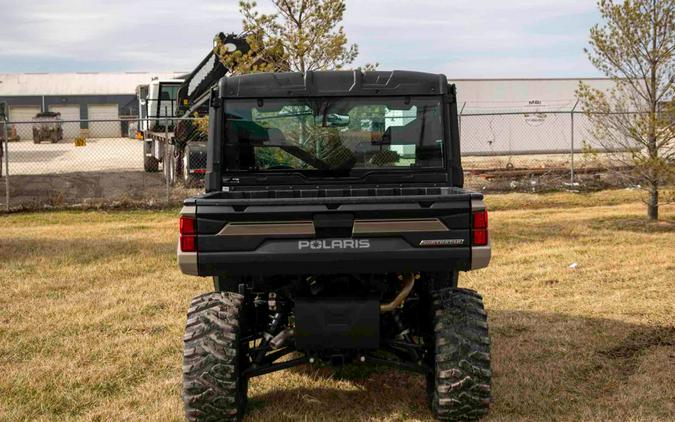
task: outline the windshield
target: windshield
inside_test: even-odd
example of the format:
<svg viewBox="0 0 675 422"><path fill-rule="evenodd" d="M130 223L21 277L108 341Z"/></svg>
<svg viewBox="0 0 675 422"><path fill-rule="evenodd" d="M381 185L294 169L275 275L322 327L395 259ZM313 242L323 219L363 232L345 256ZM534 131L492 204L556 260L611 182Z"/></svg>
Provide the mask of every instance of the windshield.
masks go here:
<svg viewBox="0 0 675 422"><path fill-rule="evenodd" d="M175 84L167 84L161 83L158 101L158 113L157 117L175 116L175 105L177 96L177 92L180 86Z"/></svg>
<svg viewBox="0 0 675 422"><path fill-rule="evenodd" d="M443 166L443 148L442 111L440 97L421 97L335 98L318 98L276 99L229 99L225 102L226 122L226 141L233 147L225 150L238 154L238 160L225 160L229 170L263 171L272 170L317 171L344 171L401 168L437 168Z"/></svg>

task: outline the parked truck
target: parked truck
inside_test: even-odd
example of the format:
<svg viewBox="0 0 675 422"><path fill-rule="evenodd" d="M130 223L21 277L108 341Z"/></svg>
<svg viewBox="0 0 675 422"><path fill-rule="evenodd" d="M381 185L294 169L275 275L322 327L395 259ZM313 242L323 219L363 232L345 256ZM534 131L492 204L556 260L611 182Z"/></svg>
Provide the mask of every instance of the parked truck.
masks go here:
<svg viewBox="0 0 675 422"><path fill-rule="evenodd" d="M140 118L137 126L136 137L144 141L144 171L149 172L158 172L161 162L164 175L172 183L180 176L186 186L191 186L204 176L206 163L206 134L201 132L194 121L201 116L196 112L190 115L178 106L178 91L185 82L184 80L157 80L152 81L149 85L142 85L137 88Z"/></svg>
<svg viewBox="0 0 675 422"><path fill-rule="evenodd" d="M137 94L139 101L139 118L137 138L144 140L144 171L149 172L159 171L159 163L163 164L165 176L172 182L180 176L186 185L192 185L203 178L206 166L206 134L197 123L197 119L203 118L208 115L208 101L211 90L229 71L220 61L214 51L210 51L192 72L179 79L162 80L156 79L147 85L142 85L137 88ZM245 53L249 48L244 38L233 34L220 33L215 37L232 52L240 51ZM164 163L168 156L171 162Z"/></svg>
<svg viewBox="0 0 675 422"><path fill-rule="evenodd" d="M214 290L195 297L189 307L184 339L183 397L187 421L241 420L246 408L248 383L250 378L300 365L386 365L419 373L426 378L429 405L436 419L449 421L472 420L487 414L491 396L490 341L482 297L475 291L458 287L459 272L487 267L491 256L487 213L482 194L463 189L455 87L442 75L403 71L355 71L244 74L220 79L219 87L211 93L205 193L184 201L179 223L178 264L184 274L213 278ZM404 112L406 118L385 118L394 111Z"/></svg>
<svg viewBox="0 0 675 422"><path fill-rule="evenodd" d="M139 104L139 119L137 125L137 138L144 141L144 171L149 172L155 172L159 170L159 164L163 162L165 155L165 146L172 142L176 109L176 92L184 80L177 79L160 80L156 77L147 85L138 86L136 91Z"/></svg>

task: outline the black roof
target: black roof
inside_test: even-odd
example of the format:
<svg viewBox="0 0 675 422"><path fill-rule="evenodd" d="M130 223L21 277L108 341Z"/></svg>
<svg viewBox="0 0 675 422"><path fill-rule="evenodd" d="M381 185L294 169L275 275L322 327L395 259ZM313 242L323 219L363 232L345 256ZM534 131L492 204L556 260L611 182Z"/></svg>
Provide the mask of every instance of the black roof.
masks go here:
<svg viewBox="0 0 675 422"><path fill-rule="evenodd" d="M313 96L352 96L395 95L425 95L444 94L448 92L446 75L397 70L393 71L309 71L303 74L299 72L267 73L258 73L225 77L220 80L219 91L221 98L238 98Z"/></svg>

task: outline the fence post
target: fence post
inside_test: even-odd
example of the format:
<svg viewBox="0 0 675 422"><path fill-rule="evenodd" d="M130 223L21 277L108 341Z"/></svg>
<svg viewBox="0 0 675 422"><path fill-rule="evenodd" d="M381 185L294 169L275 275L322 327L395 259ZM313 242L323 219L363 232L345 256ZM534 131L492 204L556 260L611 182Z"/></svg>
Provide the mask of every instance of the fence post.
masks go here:
<svg viewBox="0 0 675 422"><path fill-rule="evenodd" d="M579 101L578 99L571 111L571 133L570 156L570 184L574 184L574 150L575 140L574 125L574 121L575 111L578 105Z"/></svg>
<svg viewBox="0 0 675 422"><path fill-rule="evenodd" d="M464 102L458 114L458 127L460 138L461 140L461 136L462 118L462 114L466 104L466 102Z"/></svg>
<svg viewBox="0 0 675 422"><path fill-rule="evenodd" d="M165 128L164 149L164 169L166 184L166 196L167 204L170 204L170 183L171 171L172 159L169 148L170 144L168 141L168 126L169 122L168 117L168 110L165 105L165 119L164 124Z"/></svg>
<svg viewBox="0 0 675 422"><path fill-rule="evenodd" d="M6 207L6 211L9 212L10 210L10 192L9 169L9 149L8 147L9 143L8 138L9 140L8 120L5 118L3 118L3 128L4 150L5 178L5 188L6 192L5 195ZM0 162L0 167L2 164Z"/></svg>

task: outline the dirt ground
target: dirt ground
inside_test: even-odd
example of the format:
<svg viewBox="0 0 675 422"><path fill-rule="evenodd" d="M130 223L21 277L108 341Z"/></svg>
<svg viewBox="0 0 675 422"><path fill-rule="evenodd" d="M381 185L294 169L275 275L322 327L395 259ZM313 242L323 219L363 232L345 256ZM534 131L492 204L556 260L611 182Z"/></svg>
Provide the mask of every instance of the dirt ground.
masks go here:
<svg viewBox="0 0 675 422"><path fill-rule="evenodd" d="M460 285L478 290L485 297L492 341L493 401L487 422L671 422L675 413L675 292L675 206L662 206L660 223L645 222L645 207L636 191L620 190L585 194L560 193L488 195L494 256L489 268L460 275ZM176 267L177 209L162 210L26 212L0 216L0 361L0 421L182 421L181 384L182 335L189 298L213 288L210 280L182 275ZM338 370L305 366L252 379L247 421L431 421L421 376L387 369L352 366Z"/></svg>
<svg viewBox="0 0 675 422"><path fill-rule="evenodd" d="M10 204L12 208L27 208L58 207L70 205L79 205L121 202L155 203L166 202L166 185L160 173L148 173L141 171L123 171L121 172L102 172L70 173L54 175L19 175L10 177ZM4 180L0 180L0 197L4 203L5 188Z"/></svg>
<svg viewBox="0 0 675 422"><path fill-rule="evenodd" d="M141 170L128 171L93 171L56 174L10 175L10 208L15 209L35 209L76 206L87 206L100 207L122 205L146 207L173 205L179 204L184 198L197 194L202 190L199 186L186 188L179 182L174 186L170 187L168 196L166 184L161 173L147 173ZM575 175L576 185L570 185L569 174L564 171L555 171L509 176L508 174L474 173L470 171L465 174L465 188L486 193L506 193L511 192L534 193L571 190L576 191L595 191L610 188L626 187L614 174L605 172ZM5 210L5 179L0 177L0 210Z"/></svg>
<svg viewBox="0 0 675 422"><path fill-rule="evenodd" d="M10 209L34 209L75 206L106 206L125 204L145 207L179 203L184 198L200 191L197 189L186 189L179 183L171 188L168 196L162 173L144 173L143 168L143 144L138 140L124 138L88 139L85 147L76 147L72 141L64 141L54 144L46 143L34 144L30 141L9 142ZM604 163L602 155L590 157L578 152L575 159L577 185L570 185L569 167L571 158L569 154L554 154L495 156L463 156L466 188L487 193L496 192L542 192L566 190L592 191L625 186L608 172L597 171L582 173L590 167L596 167ZM0 180L0 209L6 209L5 180L3 176Z"/></svg>
<svg viewBox="0 0 675 422"><path fill-rule="evenodd" d="M9 142L9 178L10 208L15 209L28 209L48 207L64 207L76 205L113 205L122 203L149 206L166 204L168 197L174 204L190 193L179 186L171 188L168 196L165 182L161 173L147 173L143 171L143 144L139 140L123 138L88 139L85 147L76 147L72 141L61 141L54 144L48 143L34 144L30 141ZM5 171L0 179L0 207L5 208L6 188Z"/></svg>

